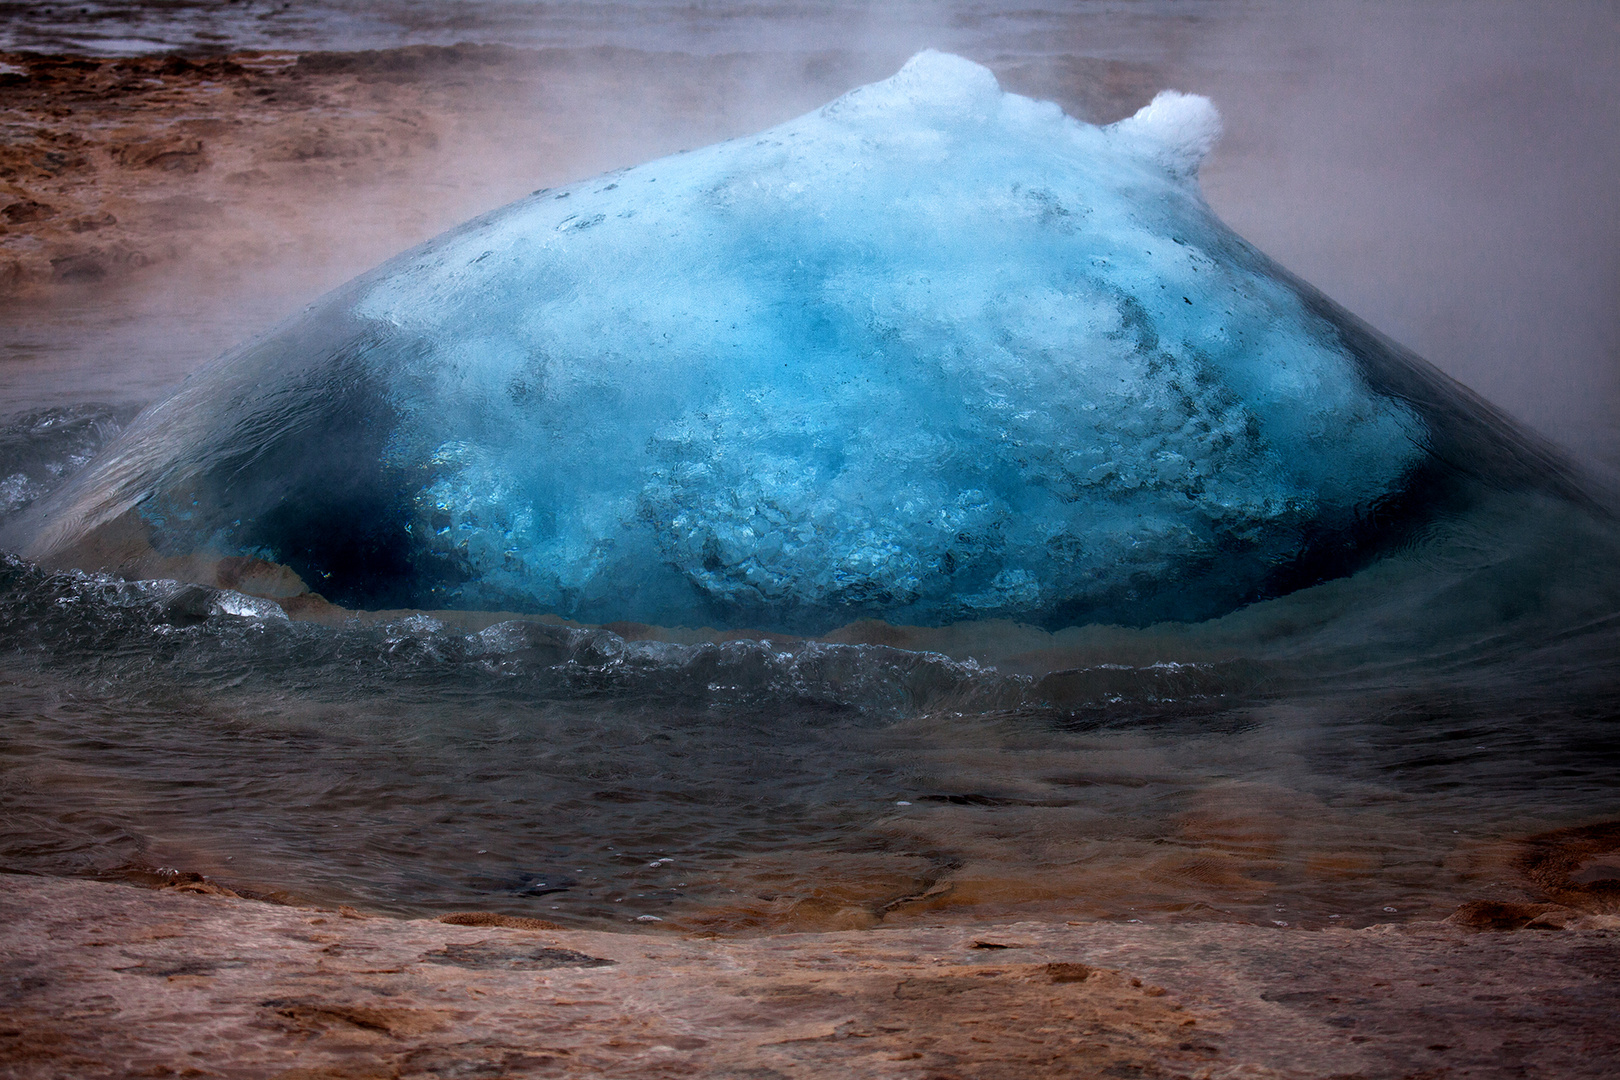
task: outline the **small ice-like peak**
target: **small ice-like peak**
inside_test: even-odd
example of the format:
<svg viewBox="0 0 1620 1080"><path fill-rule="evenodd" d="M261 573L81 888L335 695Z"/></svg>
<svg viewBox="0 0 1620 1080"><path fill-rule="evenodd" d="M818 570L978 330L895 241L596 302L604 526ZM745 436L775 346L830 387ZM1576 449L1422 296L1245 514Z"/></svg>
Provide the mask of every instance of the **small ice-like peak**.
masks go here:
<svg viewBox="0 0 1620 1080"><path fill-rule="evenodd" d="M214 599L213 610L219 614L262 621L279 619L287 622L289 618L282 606L273 601L228 590L224 590Z"/></svg>
<svg viewBox="0 0 1620 1080"><path fill-rule="evenodd" d="M1117 140L1125 143L1164 167L1175 176L1186 179L1193 178L1222 135L1222 123L1218 110L1207 97L1170 90L1159 91L1151 102L1132 116L1107 127Z"/></svg>
<svg viewBox="0 0 1620 1080"><path fill-rule="evenodd" d="M950 114L970 114L988 111L1004 96L999 83L989 69L957 55L926 49L912 57L896 74L885 80L855 89L824 108L825 115L844 114L850 116L920 109Z"/></svg>
<svg viewBox="0 0 1620 1080"><path fill-rule="evenodd" d="M995 76L988 68L960 56L925 48L915 55L891 79L877 85L910 92L917 96L935 97L942 95L982 97L1000 93L1000 86Z"/></svg>

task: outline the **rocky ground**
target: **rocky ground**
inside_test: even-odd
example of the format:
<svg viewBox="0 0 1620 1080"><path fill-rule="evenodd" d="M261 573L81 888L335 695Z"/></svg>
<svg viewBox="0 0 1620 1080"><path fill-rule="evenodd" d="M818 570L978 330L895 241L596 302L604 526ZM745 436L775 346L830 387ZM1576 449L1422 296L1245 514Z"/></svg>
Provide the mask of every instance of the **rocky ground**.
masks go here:
<svg viewBox="0 0 1620 1080"><path fill-rule="evenodd" d="M534 920L467 913L433 921L406 921L240 900L197 880L159 891L81 880L3 876L0 887L0 1076L330 1078L502 1077L879 1077L900 1080L1036 1080L1048 1077L1395 1077L1614 1077L1620 1057L1620 934L1607 919L1553 929L1491 930L1489 918L1316 933L1238 925L1014 924L712 939L560 930Z"/></svg>
<svg viewBox="0 0 1620 1080"><path fill-rule="evenodd" d="M118 59L24 56L0 57L0 283L13 289L117 280L153 267L193 264L211 269L339 258L356 246L375 258L439 230L485 203L515 196L515 177L474 170L473 128L496 128L519 99L531 99L543 74L536 58L500 48L411 49L401 53L309 56L263 53L196 59L165 57ZM504 175L533 163L514 150L499 156Z"/></svg>

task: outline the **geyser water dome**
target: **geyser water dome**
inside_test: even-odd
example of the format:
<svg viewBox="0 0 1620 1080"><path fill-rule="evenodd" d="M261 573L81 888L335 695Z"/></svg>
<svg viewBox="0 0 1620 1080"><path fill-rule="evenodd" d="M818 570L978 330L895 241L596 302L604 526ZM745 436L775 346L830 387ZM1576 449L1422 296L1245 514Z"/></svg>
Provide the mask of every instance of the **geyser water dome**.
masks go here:
<svg viewBox="0 0 1620 1080"><path fill-rule="evenodd" d="M1476 482L1558 484L1556 464L1484 405L1266 260L1218 221L1199 195L1195 173L1219 132L1208 100L1166 92L1129 120L1098 128L1001 89L986 68L927 51L894 76L772 130L523 199L388 262L192 378L25 524L28 553L46 561L158 574L203 557L247 556L290 567L312 589L345 606L535 610L585 620L818 631L865 616L920 624L1002 617L1044 624L1202 618L1351 568L1410 522Z"/></svg>

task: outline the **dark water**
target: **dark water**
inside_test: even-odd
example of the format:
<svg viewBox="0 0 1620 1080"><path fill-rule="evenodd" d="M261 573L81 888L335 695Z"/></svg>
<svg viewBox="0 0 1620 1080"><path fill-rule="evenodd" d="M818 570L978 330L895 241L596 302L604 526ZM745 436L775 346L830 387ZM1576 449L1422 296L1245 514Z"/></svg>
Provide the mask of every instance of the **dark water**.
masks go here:
<svg viewBox="0 0 1620 1080"><path fill-rule="evenodd" d="M502 621L474 633L422 614L342 627L289 622L270 603L196 586L44 571L12 558L0 572L0 679L5 680L0 863L13 870L127 876L162 866L203 873L247 890L410 913L479 906L586 923L654 918L689 929L845 925L920 916L1228 917L1309 925L1443 914L1463 899L1512 891L1510 842L1536 832L1603 819L1620 811L1620 559L1613 519L1552 497L1503 495L1365 571L1203 624L1046 633L999 623L933 632L957 656L878 645L752 640L682 645L534 622ZM113 431L117 416L94 412L12 425L5 442L82 457L86 430Z"/></svg>
<svg viewBox="0 0 1620 1080"><path fill-rule="evenodd" d="M482 907L600 926L654 918L684 929L808 928L937 917L1235 918L1309 926L1439 916L1469 897L1519 895L1514 843L1535 832L1620 818L1620 531L1604 504L1498 492L1363 572L1198 625L1041 631L997 623L917 635L866 627L863 644L760 640L671 644L551 625L401 614L338 627L286 621L264 602L195 587L42 570L12 558L0 567L0 869L143 879L164 868L203 873L244 891L407 913ZM0 45L119 53L179 47L366 47L463 39L640 47L667 30L674 49L809 47L858 16L881 48L904 48L910 7L784 7L743 17L721 4L674 16L662 5L526 5L278 5L236 4L9 5ZM0 515L14 514L71 474L185 366L163 321L88 296L66 311L8 310L0 447ZM1049 13L955 6L928 43L1025 55L1062 35L1096 31L1093 52L1163 60L1188 33L1245 6L1118 4ZM229 324L189 329L199 341L233 337Z"/></svg>

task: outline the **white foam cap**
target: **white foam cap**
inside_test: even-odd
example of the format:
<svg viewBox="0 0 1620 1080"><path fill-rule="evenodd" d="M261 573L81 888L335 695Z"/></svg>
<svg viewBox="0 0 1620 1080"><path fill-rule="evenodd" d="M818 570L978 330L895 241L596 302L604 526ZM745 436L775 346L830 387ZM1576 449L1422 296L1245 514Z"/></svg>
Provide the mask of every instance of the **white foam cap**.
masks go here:
<svg viewBox="0 0 1620 1080"><path fill-rule="evenodd" d="M1213 103L1204 96L1166 90L1158 93L1151 102L1133 115L1105 128L1113 137L1137 153L1150 158L1178 177L1191 179L1220 138L1222 127L1220 115Z"/></svg>
<svg viewBox="0 0 1620 1080"><path fill-rule="evenodd" d="M968 115L989 111L1002 98L1003 93L993 73L983 66L956 55L925 48L915 55L894 75L887 79L855 89L827 106L822 112L850 114L878 113L900 109L921 109L937 113Z"/></svg>
<svg viewBox="0 0 1620 1080"><path fill-rule="evenodd" d="M898 73L886 80L856 89L825 108L823 114L867 115L916 110L962 117L993 115L999 103L1025 100L1005 93L989 69L959 56L927 49L916 54ZM1221 136L1222 126L1218 111L1207 97L1166 90L1132 116L1103 129L1120 150L1153 162L1181 180L1192 179Z"/></svg>

